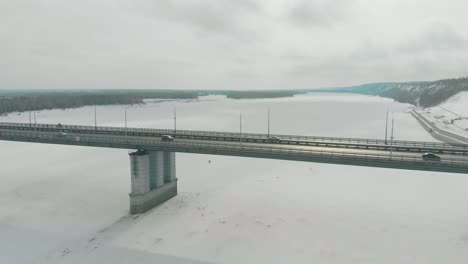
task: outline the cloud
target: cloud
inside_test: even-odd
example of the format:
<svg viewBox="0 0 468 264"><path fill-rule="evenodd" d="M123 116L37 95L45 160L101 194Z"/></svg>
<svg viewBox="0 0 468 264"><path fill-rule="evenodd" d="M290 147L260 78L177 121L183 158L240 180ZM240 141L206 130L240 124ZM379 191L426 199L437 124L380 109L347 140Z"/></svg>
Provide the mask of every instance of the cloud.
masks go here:
<svg viewBox="0 0 468 264"><path fill-rule="evenodd" d="M320 79L323 87L329 83L333 83L338 86L342 86L372 82L399 81L414 81L435 80L463 76L467 74L463 66L468 64L467 40L463 35L447 25L431 24L426 30L419 33L413 38L390 42L385 44L372 42L367 40L362 42L362 45L349 52L340 55L312 56L305 54L292 54L283 58L290 66L285 80L295 80L296 84L302 88L312 88L306 83L315 83Z"/></svg>
<svg viewBox="0 0 468 264"><path fill-rule="evenodd" d="M0 88L120 88L249 89L313 88L381 81L429 80L450 77L465 76L468 63L468 23L464 9L465 0L447 0L448 2L407 1L403 0L384 1L364 0L122 0L79 1L45 0L0 1Z"/></svg>
<svg viewBox="0 0 468 264"><path fill-rule="evenodd" d="M457 52L462 50L466 50L468 46L468 39L448 25L440 24L433 24L428 28L415 36L416 37L411 38L405 43L401 44L398 49L402 52L409 53L417 53L430 51L433 52Z"/></svg>
<svg viewBox="0 0 468 264"><path fill-rule="evenodd" d="M342 22L347 19L351 12L355 3L355 0L301 0L292 7L288 16L291 21L296 25L306 27L329 27Z"/></svg>
<svg viewBox="0 0 468 264"><path fill-rule="evenodd" d="M201 31L213 34L232 34L239 35L249 30L249 28L243 25L242 19L247 16L258 14L261 10L261 6L252 0L238 0L234 1L226 0L209 1L199 0L159 0L157 1L139 1L141 7L140 11L144 14L158 20L163 19L176 23L196 28Z"/></svg>

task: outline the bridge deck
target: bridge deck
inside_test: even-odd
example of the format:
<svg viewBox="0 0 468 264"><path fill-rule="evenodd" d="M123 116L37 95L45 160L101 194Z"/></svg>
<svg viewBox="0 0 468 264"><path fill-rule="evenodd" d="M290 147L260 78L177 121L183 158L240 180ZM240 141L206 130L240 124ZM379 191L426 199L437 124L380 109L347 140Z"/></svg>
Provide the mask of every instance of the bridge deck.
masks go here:
<svg viewBox="0 0 468 264"><path fill-rule="evenodd" d="M82 126L35 125L8 123L0 123L0 140L100 147L131 149L159 150L177 152L207 154L290 160L363 166L461 173L468 173L468 150L467 146L409 141L396 141L394 146L390 146L381 140L343 139L337 142L337 138L311 137L279 135L281 142L270 142L265 134L242 134L242 142L240 142L239 134L233 133L197 131L177 131L174 141L162 141L159 135L168 134L174 134L173 130L109 128ZM421 152L440 152L441 161L424 161L421 157ZM66 135L59 136L58 131L66 131ZM393 151L390 156L390 147Z"/></svg>
<svg viewBox="0 0 468 264"><path fill-rule="evenodd" d="M288 145L302 145L364 149L370 149L389 150L415 152L432 152L468 155L468 145L458 144L450 144L434 142L406 141L396 140L392 142L379 139L346 138L288 135L271 134L270 137L276 137L282 140L278 142L271 142L266 134L250 133L242 133L242 141L247 142ZM157 137L168 134L180 139L184 139L239 142L240 134L231 132L202 131L188 130L180 130L137 128L105 127L78 126L43 124L7 123L0 123L0 129L9 129L29 131L46 131L57 132L61 131L80 134L81 133L131 136L148 137Z"/></svg>

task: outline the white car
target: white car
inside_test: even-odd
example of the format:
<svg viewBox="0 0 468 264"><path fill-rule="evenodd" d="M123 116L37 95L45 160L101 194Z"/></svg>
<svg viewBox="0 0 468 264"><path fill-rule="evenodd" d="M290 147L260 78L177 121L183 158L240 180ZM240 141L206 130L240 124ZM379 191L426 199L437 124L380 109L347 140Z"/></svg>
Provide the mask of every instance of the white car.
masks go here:
<svg viewBox="0 0 468 264"><path fill-rule="evenodd" d="M57 135L59 136L63 136L61 137L66 136L67 136L67 133L63 132L58 132Z"/></svg>

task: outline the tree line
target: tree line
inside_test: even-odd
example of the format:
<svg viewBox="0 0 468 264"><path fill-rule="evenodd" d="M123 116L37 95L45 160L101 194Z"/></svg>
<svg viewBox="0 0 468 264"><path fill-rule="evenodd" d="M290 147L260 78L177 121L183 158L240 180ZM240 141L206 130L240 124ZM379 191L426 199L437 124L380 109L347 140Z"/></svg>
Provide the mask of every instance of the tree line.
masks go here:
<svg viewBox="0 0 468 264"><path fill-rule="evenodd" d="M47 93L15 94L11 94L0 96L0 114L4 114L14 112L22 112L55 109L60 109L75 108L83 106L98 105L129 104L137 104L144 103L143 99L191 99L198 98L198 93L194 92L180 91L136 91L134 92L113 92L91 93L84 92L78 93L73 93L67 92L59 93L55 92Z"/></svg>

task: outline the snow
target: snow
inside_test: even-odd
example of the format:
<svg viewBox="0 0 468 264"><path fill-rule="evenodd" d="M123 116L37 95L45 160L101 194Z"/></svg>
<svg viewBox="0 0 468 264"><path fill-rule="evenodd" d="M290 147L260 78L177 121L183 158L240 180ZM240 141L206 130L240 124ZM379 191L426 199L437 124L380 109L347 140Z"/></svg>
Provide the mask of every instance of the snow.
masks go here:
<svg viewBox="0 0 468 264"><path fill-rule="evenodd" d="M468 138L468 92L461 92L446 100L446 101L438 106L425 109L422 113L427 119L432 121L437 126L443 130Z"/></svg>
<svg viewBox="0 0 468 264"><path fill-rule="evenodd" d="M128 216L128 193L130 189L129 164L126 150L120 150L8 142L0 142L0 176L0 263L312 263L466 263L468 258L468 201L466 195L467 175L384 169L204 155L177 154L177 175L179 179L179 195L144 215ZM271 107L273 132L318 135L383 138L386 110L394 111L396 139L435 141L407 112L408 106L377 97L315 94L284 99L236 100L217 98L197 102L163 102L131 107L128 112L130 126L171 127L173 107L176 103L180 129L208 129L234 131L238 128L238 116L241 109L245 119L244 129L248 132L263 132L266 128L266 108ZM38 116L41 122L92 124L93 108L84 107L79 109L42 111ZM98 107L98 120L105 125L122 125L124 106ZM1 119L26 121L28 116L15 114Z"/></svg>
<svg viewBox="0 0 468 264"><path fill-rule="evenodd" d="M457 94L456 94L440 105L442 107L458 114L464 117L468 117L468 92L461 92Z"/></svg>

